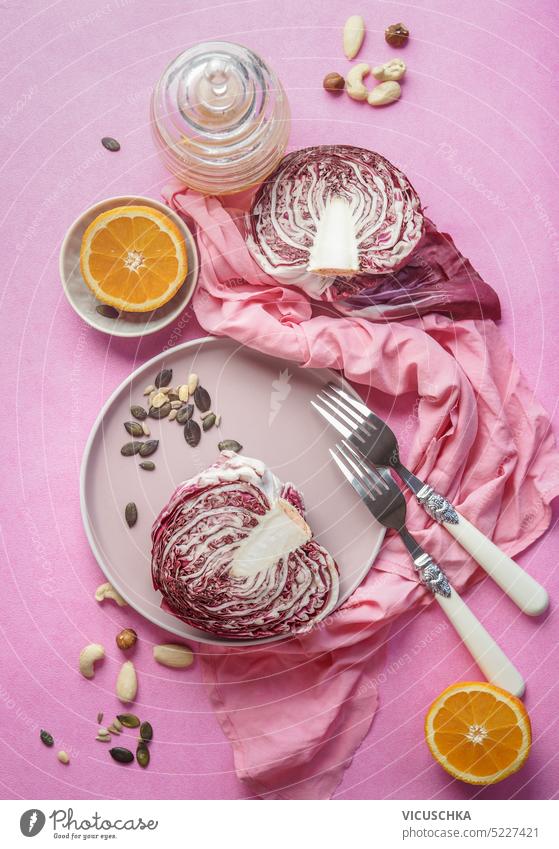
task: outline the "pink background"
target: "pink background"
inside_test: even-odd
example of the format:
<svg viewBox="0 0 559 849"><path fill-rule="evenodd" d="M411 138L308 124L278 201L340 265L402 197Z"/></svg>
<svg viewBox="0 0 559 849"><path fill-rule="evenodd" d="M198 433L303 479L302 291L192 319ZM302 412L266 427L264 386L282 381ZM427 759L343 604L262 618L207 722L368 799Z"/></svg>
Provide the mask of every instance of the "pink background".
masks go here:
<svg viewBox="0 0 559 849"><path fill-rule="evenodd" d="M129 0L47 2L7 0L1 4L2 243L4 247L0 355L3 366L2 509L0 528L3 610L0 628L0 793L6 798L240 798L246 795L233 770L231 751L211 711L197 666L186 674L154 668L150 644L167 638L128 609L93 602L94 588L104 580L88 548L81 525L78 495L78 471L87 434L104 400L131 370L167 345L172 328L144 341L111 340L84 325L66 304L58 278L58 249L69 223L87 206L109 195L136 193L158 197L166 176L155 155L147 123L150 89L169 59L200 40L222 38L246 43L270 61L288 90L293 116L291 147L328 142L353 143L379 150L407 172L437 225L451 232L460 248L501 295L504 331L538 397L554 415L559 394L558 339L559 196L557 176L557 11L554 2L425 0L408 3L366 2L368 32L360 61L382 62L393 55L381 36L385 25L403 19L414 36L402 53L410 67L400 103L381 111L324 93L320 85L325 72L348 69L340 46L344 19L359 10L352 0L201 2ZM529 680L527 702L534 728L534 750L524 771L495 788L477 791L453 781L433 763L422 740L425 708L444 687L457 680L480 677L437 608L400 624L387 647L387 670L380 676L381 706L366 741L356 755L336 795L341 798L552 798L559 790L556 608L542 621L527 620L491 583L483 582L467 598ZM112 638L126 624L137 628L142 639L134 658L142 681L137 708L158 729L151 767L145 771L119 768L93 738L99 709L110 718L118 709L112 688L119 660ZM554 601L559 593L556 528L518 559L547 586ZM81 678L76 667L79 649L90 640L105 643L109 655L92 683ZM39 728L47 727L73 758L66 768L38 741ZM99 143L103 135L116 136L123 146L118 154L107 153ZM201 333L190 318L183 340Z"/></svg>

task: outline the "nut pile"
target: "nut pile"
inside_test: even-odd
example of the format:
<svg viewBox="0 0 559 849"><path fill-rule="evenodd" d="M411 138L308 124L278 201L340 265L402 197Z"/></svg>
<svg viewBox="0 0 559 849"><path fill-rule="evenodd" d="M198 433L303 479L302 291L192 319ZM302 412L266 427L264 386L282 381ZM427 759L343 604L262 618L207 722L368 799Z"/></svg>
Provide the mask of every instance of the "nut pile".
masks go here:
<svg viewBox="0 0 559 849"><path fill-rule="evenodd" d="M348 95L354 100L366 102L373 107L385 106L398 100L402 94L400 82L406 72L406 63L400 58L395 58L373 67L363 61L352 66L344 79L338 72L330 72L323 79L323 88L330 93L339 93L345 88ZM344 26L343 35L343 49L347 58L352 61L361 49L365 35L365 22L361 15L353 15L348 18ZM409 30L401 23L389 25L385 31L385 40L391 47L401 47L409 40ZM370 73L377 80L377 84L371 89L366 86L364 80Z"/></svg>

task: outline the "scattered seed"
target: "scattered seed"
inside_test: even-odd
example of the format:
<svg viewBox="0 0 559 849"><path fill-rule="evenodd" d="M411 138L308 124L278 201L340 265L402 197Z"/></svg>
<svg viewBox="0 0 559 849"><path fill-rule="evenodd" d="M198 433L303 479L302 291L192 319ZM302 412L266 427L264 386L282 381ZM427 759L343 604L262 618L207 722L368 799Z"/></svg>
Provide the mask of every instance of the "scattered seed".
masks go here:
<svg viewBox="0 0 559 849"><path fill-rule="evenodd" d="M124 423L124 427L129 434L134 437L139 437L143 436L143 430L142 426L139 422L135 421L129 421Z"/></svg>
<svg viewBox="0 0 559 849"><path fill-rule="evenodd" d="M131 528L136 524L138 516L137 505L133 502L131 502L126 505L125 512L125 518L128 525Z"/></svg>
<svg viewBox="0 0 559 849"><path fill-rule="evenodd" d="M120 143L115 139L111 137L103 137L101 140L102 145L109 151L116 152L120 150Z"/></svg>
<svg viewBox="0 0 559 849"><path fill-rule="evenodd" d="M153 736L153 729L150 723L145 721L140 724L140 737L142 741L146 742L152 740Z"/></svg>
<svg viewBox="0 0 559 849"><path fill-rule="evenodd" d="M114 726L119 732L122 731L123 726L121 722L120 722L118 718L115 718L112 723Z"/></svg>
<svg viewBox="0 0 559 849"><path fill-rule="evenodd" d="M188 384L183 384L178 387L178 395L180 400L184 402L188 400L189 394Z"/></svg>
<svg viewBox="0 0 559 849"><path fill-rule="evenodd" d="M198 377L195 373L191 373L188 378L187 384L190 395L193 395L198 384Z"/></svg>
<svg viewBox="0 0 559 849"><path fill-rule="evenodd" d="M142 443L139 453L142 458L148 457L152 455L157 449L159 444L159 440L154 439L148 440Z"/></svg>
<svg viewBox="0 0 559 849"><path fill-rule="evenodd" d="M44 730L40 730L40 738L43 743L48 747L52 747L54 743L54 739L50 733Z"/></svg>
<svg viewBox="0 0 559 849"><path fill-rule="evenodd" d="M149 436L151 435L151 431L149 427L145 421L144 422L143 420L142 425L143 432L145 436Z"/></svg>
<svg viewBox="0 0 559 849"><path fill-rule="evenodd" d="M197 386L196 390L194 392L194 402L196 406L200 412L205 412L210 410L211 404L211 399L209 394L205 388L201 386Z"/></svg>
<svg viewBox="0 0 559 849"><path fill-rule="evenodd" d="M148 396L154 391L156 387L152 384L150 384L144 389L143 394L144 396Z"/></svg>
<svg viewBox="0 0 559 849"><path fill-rule="evenodd" d="M233 452L238 453L242 450L243 446L237 441L232 439L227 439L218 443L218 447L219 451L224 451L228 450Z"/></svg>
<svg viewBox="0 0 559 849"><path fill-rule="evenodd" d="M138 405L133 405L130 409L131 414L137 419L141 421L145 420L147 417L147 412L142 406Z"/></svg>
<svg viewBox="0 0 559 849"><path fill-rule="evenodd" d="M148 766L150 759L150 755L149 750L145 743L141 742L138 746L136 752L136 759L138 763L142 768L146 768Z"/></svg>
<svg viewBox="0 0 559 849"><path fill-rule="evenodd" d="M194 410L193 404L188 404L184 406L181 406L177 413L177 417L176 418L178 423L182 424L186 423L190 418L191 420Z"/></svg>
<svg viewBox="0 0 559 849"><path fill-rule="evenodd" d="M107 743L111 741L111 739L110 735L104 736L99 736L99 735L95 737L96 741L98 741Z"/></svg>
<svg viewBox="0 0 559 849"><path fill-rule="evenodd" d="M96 312L102 316L107 318L114 319L119 318L119 311L115 308L109 305L103 304L98 304L96 307Z"/></svg>
<svg viewBox="0 0 559 849"><path fill-rule="evenodd" d="M216 421L216 417L213 412L208 414L204 417L202 426L204 432L210 430L214 425Z"/></svg>
<svg viewBox="0 0 559 849"><path fill-rule="evenodd" d="M159 373L155 379L154 383L156 388L167 387L171 382L173 373L171 369L162 369Z"/></svg>
<svg viewBox="0 0 559 849"><path fill-rule="evenodd" d="M192 447L197 446L200 441L201 435L201 431L200 427L197 422L191 419L186 422L184 429L184 437L188 445Z"/></svg>
<svg viewBox="0 0 559 849"><path fill-rule="evenodd" d="M221 416L219 413L216 417L216 419L215 423L216 427L219 427L221 423Z"/></svg>
<svg viewBox="0 0 559 849"><path fill-rule="evenodd" d="M177 409L171 409L171 411L169 414L168 419L169 421L173 421L176 419L177 413Z"/></svg>
<svg viewBox="0 0 559 849"><path fill-rule="evenodd" d="M136 715L132 714L120 714L122 715L117 715L117 719L124 727L129 728L135 728L140 726L140 719Z"/></svg>
<svg viewBox="0 0 559 849"><path fill-rule="evenodd" d="M151 461L140 462L140 466L143 470L152 471L156 469L155 464Z"/></svg>
<svg viewBox="0 0 559 849"><path fill-rule="evenodd" d="M121 449L121 454L124 456L133 456L139 452L143 443L134 441L124 444Z"/></svg>
<svg viewBox="0 0 559 849"><path fill-rule="evenodd" d="M165 402L161 407L157 408L152 406L149 411L149 416L156 419L161 419L167 417L171 409L171 405L170 402Z"/></svg>
<svg viewBox="0 0 559 849"><path fill-rule="evenodd" d="M99 712L97 715L97 724L99 725L102 723L103 719L103 712Z"/></svg>
<svg viewBox="0 0 559 849"><path fill-rule="evenodd" d="M134 756L132 752L126 748L120 747L116 747L109 750L111 757L117 762L125 764L130 763L134 760Z"/></svg>

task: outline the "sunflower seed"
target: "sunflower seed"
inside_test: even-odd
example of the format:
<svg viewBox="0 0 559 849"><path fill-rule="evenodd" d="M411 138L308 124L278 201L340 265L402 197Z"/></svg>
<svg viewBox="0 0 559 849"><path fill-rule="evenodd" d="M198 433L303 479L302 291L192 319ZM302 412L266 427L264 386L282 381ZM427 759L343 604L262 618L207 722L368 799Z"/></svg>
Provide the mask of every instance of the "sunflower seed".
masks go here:
<svg viewBox="0 0 559 849"><path fill-rule="evenodd" d="M142 443L139 453L142 458L148 457L152 455L158 448L159 440L149 440Z"/></svg>
<svg viewBox="0 0 559 849"><path fill-rule="evenodd" d="M189 394L193 395L195 390L198 385L198 377L196 373L191 373L188 378L187 383Z"/></svg>
<svg viewBox="0 0 559 849"><path fill-rule="evenodd" d="M97 724L99 725L102 723L103 719L103 713L101 712L100 711L97 715Z"/></svg>
<svg viewBox="0 0 559 849"><path fill-rule="evenodd" d="M191 403L184 406L181 406L177 413L177 417L176 418L178 423L182 424L186 423L190 419L191 419L194 411L194 407Z"/></svg>
<svg viewBox="0 0 559 849"><path fill-rule="evenodd" d="M113 723L108 727L108 731L112 734L120 735L121 731L115 727L114 723Z"/></svg>
<svg viewBox="0 0 559 849"><path fill-rule="evenodd" d="M168 387L171 382L173 373L171 369L162 369L156 377L154 383L156 388Z"/></svg>
<svg viewBox="0 0 559 849"><path fill-rule="evenodd" d="M140 724L140 737L142 741L146 742L152 740L153 736L153 731L152 727L150 723L145 721Z"/></svg>
<svg viewBox="0 0 559 849"><path fill-rule="evenodd" d="M151 402L151 406L158 408L162 407L164 404L168 403L168 399L167 395L163 392L158 392L153 398Z"/></svg>
<svg viewBox="0 0 559 849"><path fill-rule="evenodd" d="M204 432L210 430L214 425L216 421L216 417L214 413L209 413L204 417L202 426Z"/></svg>
<svg viewBox="0 0 559 849"><path fill-rule="evenodd" d="M143 395L146 396L150 395L155 389L156 387L152 384L151 384L147 386L146 387L143 392Z"/></svg>
<svg viewBox="0 0 559 849"><path fill-rule="evenodd" d="M184 402L188 400L189 394L188 384L183 384L178 387L178 395L180 400Z"/></svg>
<svg viewBox="0 0 559 849"><path fill-rule="evenodd" d="M112 723L114 726L119 732L122 731L123 726L121 722L120 722L118 718L115 718Z"/></svg>
<svg viewBox="0 0 559 849"><path fill-rule="evenodd" d="M97 732L98 736L103 737L110 737L110 730L104 727L99 727Z"/></svg>
<svg viewBox="0 0 559 849"><path fill-rule="evenodd" d="M215 423L216 427L219 427L221 423L221 415L218 414L216 417L216 421Z"/></svg>
<svg viewBox="0 0 559 849"><path fill-rule="evenodd" d="M218 443L218 447L219 451L232 451L238 453L242 450L243 446L237 441L232 439L227 439Z"/></svg>
<svg viewBox="0 0 559 849"><path fill-rule="evenodd" d="M144 470L151 471L156 469L154 468L156 468L154 463L150 461L140 462L140 467Z"/></svg>
<svg viewBox="0 0 559 849"><path fill-rule="evenodd" d="M126 764L126 763L130 763L134 760L134 756L132 752L126 748L120 747L116 747L109 750L111 756L115 761Z"/></svg>
<svg viewBox="0 0 559 849"><path fill-rule="evenodd" d="M138 516L137 505L133 502L131 502L126 505L125 512L125 518L128 525L131 528L136 524Z"/></svg>
<svg viewBox="0 0 559 849"><path fill-rule="evenodd" d="M171 406L172 410L178 410L183 406L183 402L179 400L175 400L171 401Z"/></svg>
<svg viewBox="0 0 559 849"><path fill-rule="evenodd" d="M115 308L109 305L104 304L100 304L96 306L96 312L102 316L107 318L114 319L119 318L119 311Z"/></svg>
<svg viewBox="0 0 559 849"><path fill-rule="evenodd" d="M161 419L167 417L171 409L171 403L167 402L158 408L151 406L149 412L149 416L156 419Z"/></svg>
<svg viewBox="0 0 559 849"><path fill-rule="evenodd" d="M132 714L121 714L116 717L119 722L126 728L135 728L140 726L140 719L136 715Z"/></svg>
<svg viewBox="0 0 559 849"><path fill-rule="evenodd" d="M130 409L132 416L138 420L142 421L147 418L147 412L142 406L138 405L133 405Z"/></svg>
<svg viewBox="0 0 559 849"><path fill-rule="evenodd" d="M120 143L115 139L111 137L103 137L101 140L102 145L109 151L116 152L120 150Z"/></svg>
<svg viewBox="0 0 559 849"><path fill-rule="evenodd" d="M143 429L142 425L138 422L129 421L124 423L124 427L129 434L134 437L138 437L143 436Z"/></svg>
<svg viewBox="0 0 559 849"><path fill-rule="evenodd" d="M105 736L101 736L97 735L95 739L98 741L107 743L111 741L111 736L109 735Z"/></svg>
<svg viewBox="0 0 559 849"><path fill-rule="evenodd" d="M140 743L137 748L136 753L136 759L138 763L142 768L146 768L148 766L150 759L150 754L148 748L144 743Z"/></svg>
<svg viewBox="0 0 559 849"><path fill-rule="evenodd" d="M54 743L54 739L50 733L44 730L40 730L40 738L43 743L48 747L52 747Z"/></svg>
<svg viewBox="0 0 559 849"><path fill-rule="evenodd" d="M201 386L197 386L194 392L194 402L196 406L200 412L205 412L210 410L211 404L211 399L209 394L206 389Z"/></svg>
<svg viewBox="0 0 559 849"><path fill-rule="evenodd" d="M169 421L173 421L176 419L177 413L177 409L171 409L168 418Z"/></svg>
<svg viewBox="0 0 559 849"><path fill-rule="evenodd" d="M144 435L146 436L150 436L151 434L150 428L149 427L145 421L142 422L142 427Z"/></svg>
<svg viewBox="0 0 559 849"><path fill-rule="evenodd" d="M200 427L197 422L191 419L186 422L184 429L184 437L186 441L189 446L193 447L197 446L200 440L201 436L201 431Z"/></svg>
<svg viewBox="0 0 559 849"><path fill-rule="evenodd" d="M135 441L124 444L121 449L121 454L124 456L132 456L138 453L143 443Z"/></svg>
<svg viewBox="0 0 559 849"><path fill-rule="evenodd" d="M208 416L213 415L213 411L209 410L204 412L203 411L200 415L200 418L202 421L206 419Z"/></svg>

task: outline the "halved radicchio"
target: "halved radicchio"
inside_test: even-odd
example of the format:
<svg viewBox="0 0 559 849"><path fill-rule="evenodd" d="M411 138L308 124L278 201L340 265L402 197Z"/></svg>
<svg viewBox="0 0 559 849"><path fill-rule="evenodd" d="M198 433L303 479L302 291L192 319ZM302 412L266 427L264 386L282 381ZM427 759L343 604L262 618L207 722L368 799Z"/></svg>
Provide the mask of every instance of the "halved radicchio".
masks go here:
<svg viewBox="0 0 559 849"><path fill-rule="evenodd" d="M265 272L289 285L297 285L315 297L320 295L339 278L354 278L363 275L382 275L393 272L403 266L421 238L424 224L419 197L404 174L378 153L347 145L308 147L286 156L275 171L258 190L246 219L246 241L252 255ZM363 279L359 288L368 284Z"/></svg>
<svg viewBox="0 0 559 849"><path fill-rule="evenodd" d="M225 638L252 639L304 633L332 610L338 598L339 582L337 567L329 553L318 544L305 520L302 496L291 484L282 485L275 475L259 461L224 451L216 464L179 486L155 522L152 531L152 574L154 587L163 593L163 607L193 627Z"/></svg>

